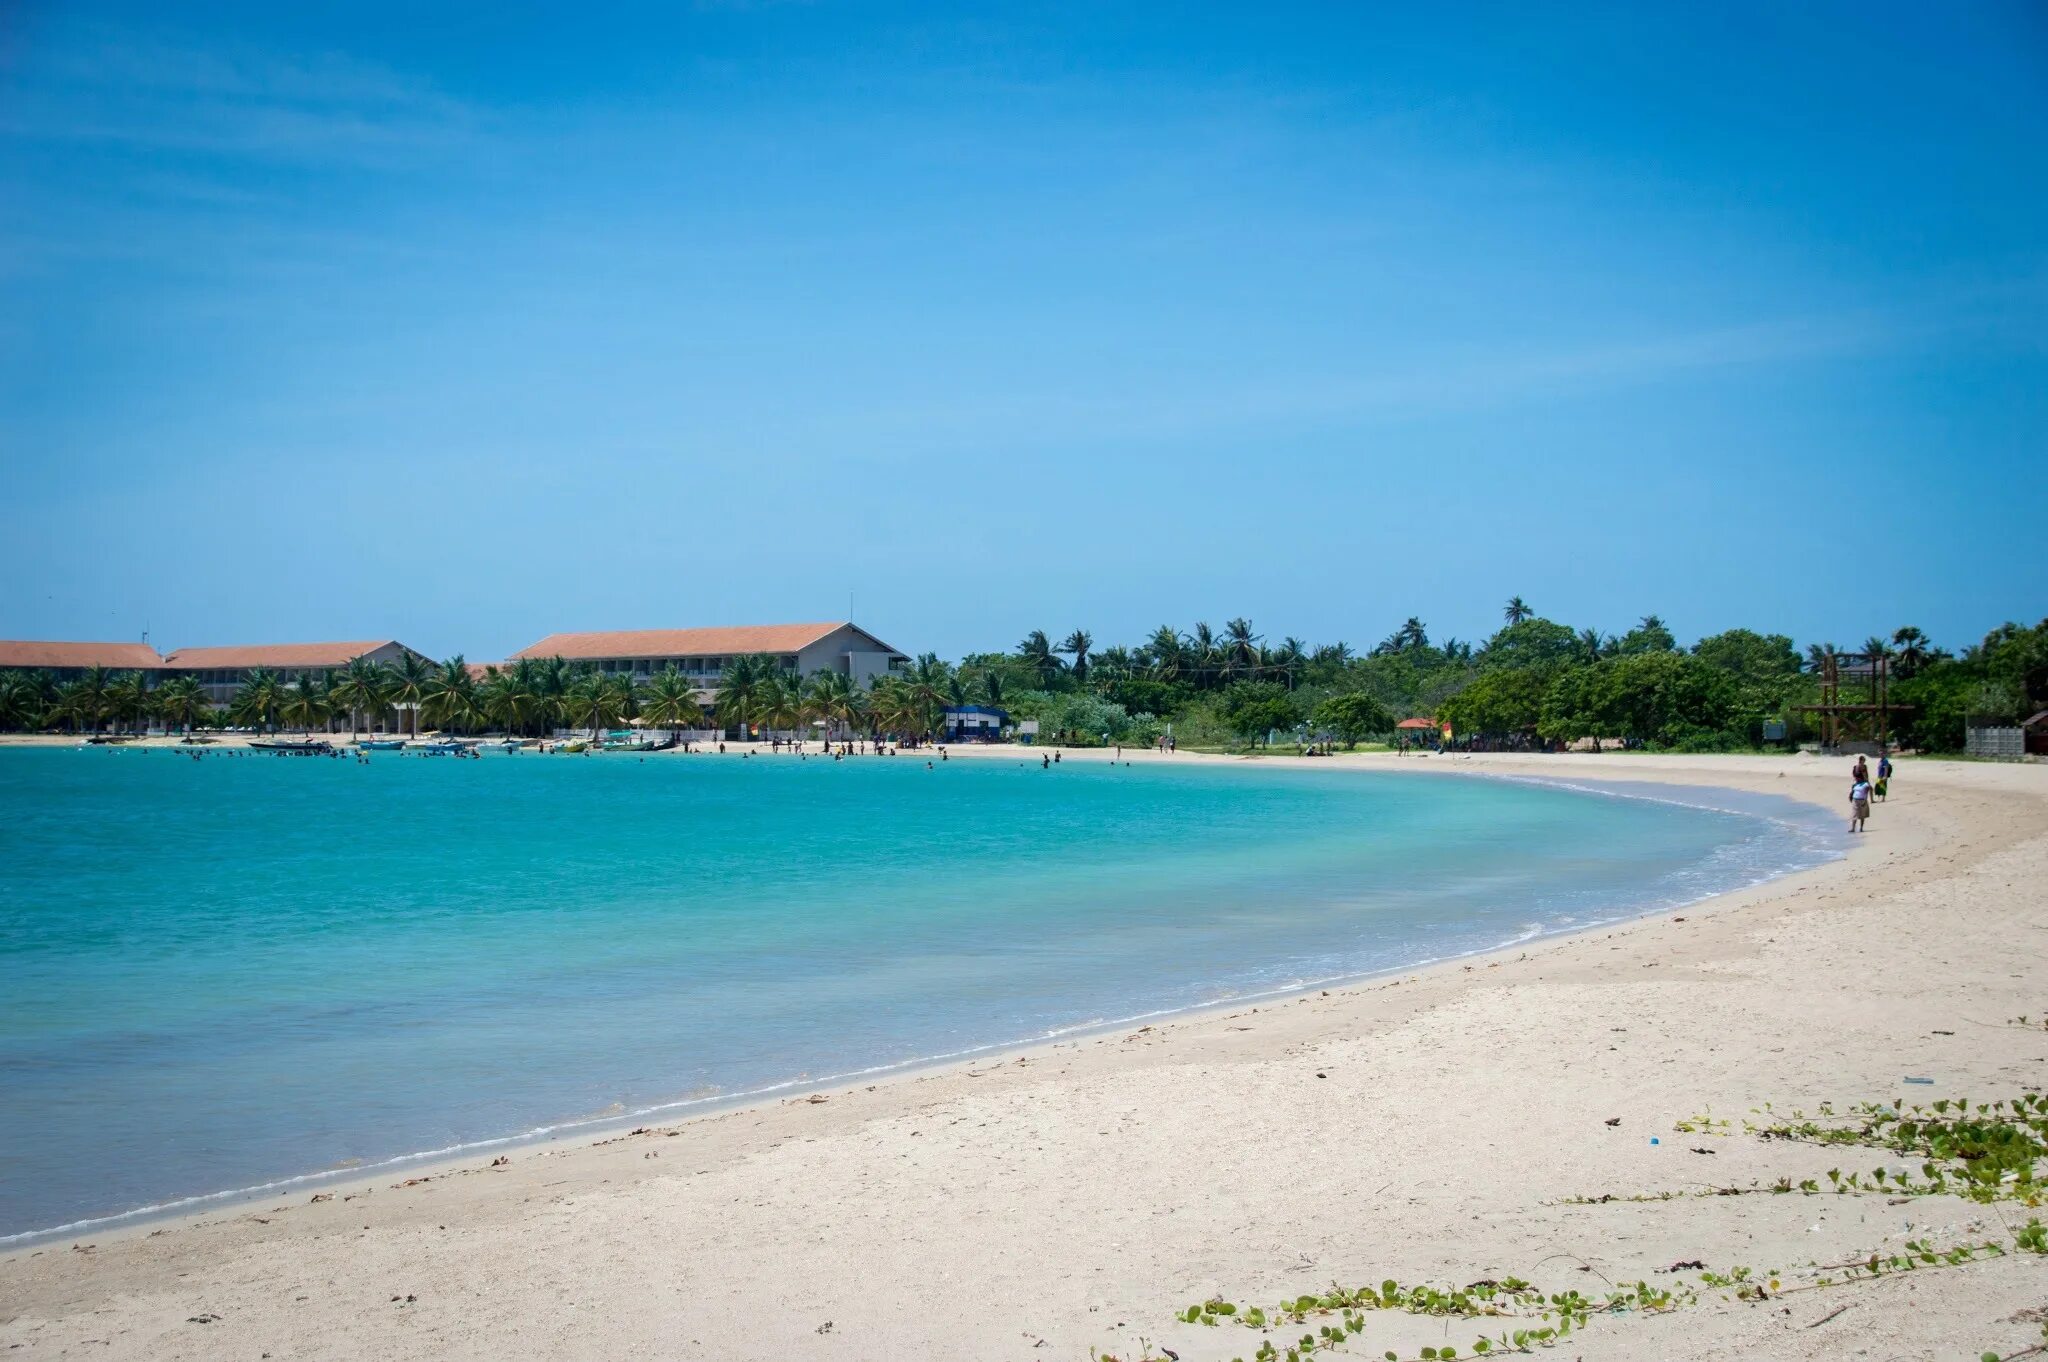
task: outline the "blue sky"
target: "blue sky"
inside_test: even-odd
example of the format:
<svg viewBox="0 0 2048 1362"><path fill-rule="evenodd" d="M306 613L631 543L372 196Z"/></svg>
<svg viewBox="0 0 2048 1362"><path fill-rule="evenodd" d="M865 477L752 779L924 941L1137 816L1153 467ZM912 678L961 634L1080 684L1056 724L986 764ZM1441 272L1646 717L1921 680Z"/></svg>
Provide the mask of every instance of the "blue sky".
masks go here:
<svg viewBox="0 0 2048 1362"><path fill-rule="evenodd" d="M1687 639L1739 623L1844 643L1913 622L1951 645L2048 610L2042 483L2048 448L2048 18L2038 6L1480 7L734 4L581 15L555 7L7 5L0 23L0 637L150 638L159 645L395 636L430 652L492 659L552 631L839 617L848 610L898 646L955 655L1084 625L1104 642L1246 614L1265 635L1368 644L1418 612L1438 635L1484 636L1514 593L1556 618L1617 632L1654 610Z"/></svg>

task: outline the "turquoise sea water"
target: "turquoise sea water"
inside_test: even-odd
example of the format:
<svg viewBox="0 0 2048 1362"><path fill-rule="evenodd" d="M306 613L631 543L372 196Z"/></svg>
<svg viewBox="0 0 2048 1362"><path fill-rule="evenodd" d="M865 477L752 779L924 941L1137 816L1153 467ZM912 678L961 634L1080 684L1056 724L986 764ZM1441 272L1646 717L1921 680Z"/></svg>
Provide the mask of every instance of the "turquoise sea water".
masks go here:
<svg viewBox="0 0 2048 1362"><path fill-rule="evenodd" d="M1266 766L1161 768L912 758L521 756L349 760L50 749L0 751L0 1236L22 1234L263 1183L705 1101L1049 1036L1077 1028L1408 965L1692 900L1839 854L1834 822L1790 803L1694 791L1700 807L1516 782Z"/></svg>

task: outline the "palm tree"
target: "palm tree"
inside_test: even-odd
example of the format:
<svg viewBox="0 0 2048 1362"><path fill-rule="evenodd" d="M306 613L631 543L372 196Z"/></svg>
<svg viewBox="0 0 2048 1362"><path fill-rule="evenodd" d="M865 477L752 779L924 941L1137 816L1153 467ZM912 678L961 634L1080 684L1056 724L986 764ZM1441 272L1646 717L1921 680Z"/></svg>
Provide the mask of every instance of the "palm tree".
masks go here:
<svg viewBox="0 0 2048 1362"><path fill-rule="evenodd" d="M419 685L419 710L435 728L455 726L470 727L481 715L478 688L462 655L458 654L431 669Z"/></svg>
<svg viewBox="0 0 2048 1362"><path fill-rule="evenodd" d="M54 693L48 673L0 672L0 727L30 729L42 726Z"/></svg>
<svg viewBox="0 0 2048 1362"><path fill-rule="evenodd" d="M1928 663L1930 656L1930 647L1927 635L1919 627L1905 626L1896 631L1891 640L1898 650L1897 655L1898 668L1902 679L1909 679Z"/></svg>
<svg viewBox="0 0 2048 1362"><path fill-rule="evenodd" d="M592 741L598 740L600 729L607 720L614 699L605 677L595 672L585 672L577 677L568 687L563 697L565 715L573 724L588 724Z"/></svg>
<svg viewBox="0 0 2048 1362"><path fill-rule="evenodd" d="M1223 639L1225 673L1240 672L1256 676L1261 654L1257 646L1259 638L1253 631L1250 620L1240 617L1227 621Z"/></svg>
<svg viewBox="0 0 2048 1362"><path fill-rule="evenodd" d="M297 727L309 737L315 723L325 727L333 712L329 686L324 671L308 670L301 673L292 685L284 691L280 706L281 716L287 724Z"/></svg>
<svg viewBox="0 0 2048 1362"><path fill-rule="evenodd" d="M246 671L234 698L230 703L230 713L238 722L268 732L276 727L283 696L283 689L277 672L269 668L256 667Z"/></svg>
<svg viewBox="0 0 2048 1362"><path fill-rule="evenodd" d="M1582 660L1588 663L1599 661L1604 654L1602 635L1597 629L1589 627L1579 631L1577 643Z"/></svg>
<svg viewBox="0 0 2048 1362"><path fill-rule="evenodd" d="M1073 658L1072 670L1077 682L1085 686L1089 664L1089 653L1093 643L1092 637L1086 630L1076 629L1059 645L1057 651L1068 654Z"/></svg>
<svg viewBox="0 0 2048 1362"><path fill-rule="evenodd" d="M1807 649L1808 669L1817 674L1825 671L1827 665L1838 653L1837 645L1831 642L1811 644Z"/></svg>
<svg viewBox="0 0 2048 1362"><path fill-rule="evenodd" d="M932 652L920 655L904 677L904 701L908 710L907 717L918 731L927 736L940 730L943 725L943 711L947 703L951 669Z"/></svg>
<svg viewBox="0 0 2048 1362"><path fill-rule="evenodd" d="M406 650L389 669L388 701L393 705L410 710L412 715L412 737L418 738L420 710L426 699L430 682L434 678L435 670L426 660Z"/></svg>
<svg viewBox="0 0 2048 1362"><path fill-rule="evenodd" d="M542 668L531 659L520 659L509 669L488 671L479 691L479 708L489 721L498 724L508 733L543 735L547 730L543 723L549 714L545 697L541 694Z"/></svg>
<svg viewBox="0 0 2048 1362"><path fill-rule="evenodd" d="M1273 661L1280 671L1287 689L1294 689L1307 662L1307 648L1301 639L1290 636L1283 639L1281 646L1273 655Z"/></svg>
<svg viewBox="0 0 2048 1362"><path fill-rule="evenodd" d="M1510 598L1503 610L1503 617L1510 626L1521 623L1531 617L1534 612L1518 594Z"/></svg>
<svg viewBox="0 0 2048 1362"><path fill-rule="evenodd" d="M65 690L68 696L67 709L76 722L89 722L93 733L98 734L102 720L112 712L112 692L115 682L115 674L104 666L96 665L88 668Z"/></svg>
<svg viewBox="0 0 2048 1362"><path fill-rule="evenodd" d="M633 719L639 715L640 690L630 672L622 671L606 675L602 678L606 695L608 722L621 722Z"/></svg>
<svg viewBox="0 0 2048 1362"><path fill-rule="evenodd" d="M1890 642L1880 635L1872 635L1867 637L1862 646L1862 651L1874 659L1890 659L1894 652Z"/></svg>
<svg viewBox="0 0 2048 1362"><path fill-rule="evenodd" d="M352 659L331 686L330 697L335 704L346 708L350 714L352 740L360 731L361 727L374 724L391 702L392 686L391 673L383 664L364 656Z"/></svg>
<svg viewBox="0 0 2048 1362"><path fill-rule="evenodd" d="M134 721L146 718L153 708L152 691L139 671L116 673L107 691L108 711L119 727L127 727Z"/></svg>
<svg viewBox="0 0 2048 1362"><path fill-rule="evenodd" d="M1141 650L1147 659L1150 671L1158 680L1171 681L1179 677L1186 663L1186 650L1181 636L1171 626L1163 625L1153 631Z"/></svg>
<svg viewBox="0 0 2048 1362"><path fill-rule="evenodd" d="M1184 641L1188 656L1186 663L1196 685L1202 687L1213 684L1219 659L1217 641L1210 624L1198 621Z"/></svg>
<svg viewBox="0 0 2048 1362"><path fill-rule="evenodd" d="M668 728L675 738L683 728L694 728L702 721L703 711L693 682L672 663L650 678L642 708L642 714L650 723Z"/></svg>
<svg viewBox="0 0 2048 1362"><path fill-rule="evenodd" d="M1425 624L1419 617L1409 616L1394 636L1398 649L1419 651L1428 647L1429 642Z"/></svg>
<svg viewBox="0 0 2048 1362"><path fill-rule="evenodd" d="M812 674L806 685L808 703L815 716L826 721L828 736L837 728L839 736L851 735L862 713L861 699L852 678L848 673L831 670L821 670ZM987 675L985 683L996 681L992 672Z"/></svg>
<svg viewBox="0 0 2048 1362"><path fill-rule="evenodd" d="M197 718L207 709L206 696L198 681L191 676L178 676L167 682L155 691L156 703L167 727L174 724L184 733L190 734Z"/></svg>
<svg viewBox="0 0 2048 1362"><path fill-rule="evenodd" d="M761 696L763 669L759 658L747 654L730 659L720 679L715 702L717 721L721 728L740 728L743 738L749 726L756 721Z"/></svg>
<svg viewBox="0 0 2048 1362"><path fill-rule="evenodd" d="M760 711L764 726L774 730L788 732L799 729L804 720L806 705L801 680L792 673L784 673L779 668L770 670L762 688Z"/></svg>
<svg viewBox="0 0 2048 1362"><path fill-rule="evenodd" d="M1017 651L1019 656L1037 672L1040 687L1048 687L1063 666L1047 634L1042 630L1033 630L1018 644Z"/></svg>
<svg viewBox="0 0 2048 1362"><path fill-rule="evenodd" d="M103 694L94 691L84 678L80 678L59 686L46 714L46 719L67 722L75 732L88 727L96 734L105 709Z"/></svg>

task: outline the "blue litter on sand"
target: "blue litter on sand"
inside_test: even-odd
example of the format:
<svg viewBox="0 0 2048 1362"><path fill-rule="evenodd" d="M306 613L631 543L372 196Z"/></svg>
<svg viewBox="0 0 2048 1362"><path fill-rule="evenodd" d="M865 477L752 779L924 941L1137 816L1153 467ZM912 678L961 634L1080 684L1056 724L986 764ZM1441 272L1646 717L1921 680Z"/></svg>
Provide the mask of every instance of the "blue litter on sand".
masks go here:
<svg viewBox="0 0 2048 1362"><path fill-rule="evenodd" d="M1661 1142L1658 1137L1650 1137L1650 1145L1657 1145Z"/></svg>
<svg viewBox="0 0 2048 1362"><path fill-rule="evenodd" d="M1909 1076L1902 1079L1903 1083L1921 1085L1932 1085L1934 1081L1932 1078L1924 1077L1913 1077Z"/></svg>

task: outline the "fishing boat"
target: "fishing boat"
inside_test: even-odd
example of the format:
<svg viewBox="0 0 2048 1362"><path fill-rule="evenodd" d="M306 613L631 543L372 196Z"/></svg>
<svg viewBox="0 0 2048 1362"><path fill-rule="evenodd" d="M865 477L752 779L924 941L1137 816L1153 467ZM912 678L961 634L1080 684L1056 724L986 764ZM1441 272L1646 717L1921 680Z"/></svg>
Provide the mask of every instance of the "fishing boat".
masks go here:
<svg viewBox="0 0 2048 1362"><path fill-rule="evenodd" d="M321 740L253 740L248 744L249 750L284 755L332 755L336 750L331 743Z"/></svg>
<svg viewBox="0 0 2048 1362"><path fill-rule="evenodd" d="M557 744L553 751L575 754L587 751L589 747L589 741L581 739L576 739Z"/></svg>
<svg viewBox="0 0 2048 1362"><path fill-rule="evenodd" d="M405 749L406 743L404 739L366 739L358 742L357 746L361 749L367 751L396 751Z"/></svg>
<svg viewBox="0 0 2048 1362"><path fill-rule="evenodd" d="M404 744L407 750L418 751L428 755L462 755L469 751L468 745L453 739L434 739Z"/></svg>
<svg viewBox="0 0 2048 1362"><path fill-rule="evenodd" d="M502 740L481 742L475 745L481 751L511 754L520 750L523 744L520 740L508 738Z"/></svg>

